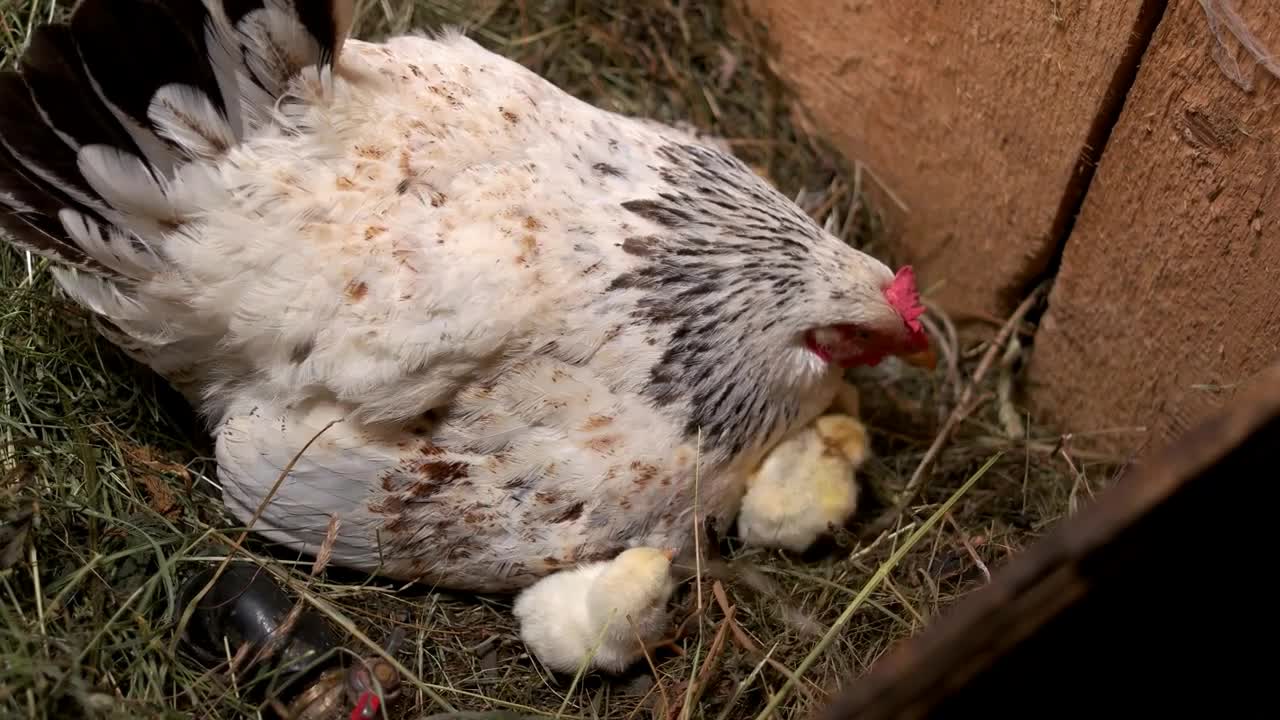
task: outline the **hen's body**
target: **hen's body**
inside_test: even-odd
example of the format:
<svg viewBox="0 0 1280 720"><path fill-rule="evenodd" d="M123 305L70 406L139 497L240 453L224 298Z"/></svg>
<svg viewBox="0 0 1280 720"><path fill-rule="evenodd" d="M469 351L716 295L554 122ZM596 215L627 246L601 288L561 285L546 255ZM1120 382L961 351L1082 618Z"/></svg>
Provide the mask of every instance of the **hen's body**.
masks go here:
<svg viewBox="0 0 1280 720"><path fill-rule="evenodd" d="M131 113L123 96L145 90L145 112L105 154L58 119L34 83L35 105L2 121L8 174L0 174L0 199L40 235L10 221L20 244L90 272L58 272L65 290L105 320L106 335L184 390L215 427L220 478L228 507L242 522L250 519L288 462L312 440L253 528L308 553L319 549L331 513L341 518L335 563L467 590L521 588L551 570L639 545L682 548L691 537L694 507L728 524L741 498L744 475L782 434L815 418L830 400L838 373L804 347L787 321L805 302L835 299L849 287L833 270L858 269L872 285L893 279L886 267L830 238L740 162L673 129L604 112L574 99L533 74L459 36L397 38L380 45L341 39L343 2L333 4L338 69L316 73L327 40L301 15L320 51L286 36L291 2L267 0L260 15L231 20L245 58L237 93L217 61L203 88L240 112L226 112L147 77L122 90L94 75L117 118ZM253 50L254 24L278 23L268 39L311 62ZM279 82L274 91L248 88L246 66ZM127 26L143 2L111 5ZM27 139L38 116L61 132ZM165 179L156 182L133 157L141 157ZM12 108L16 90L6 77L4 105ZM83 81L55 88L64 93L86 90Z"/></svg>
<svg viewBox="0 0 1280 720"><path fill-rule="evenodd" d="M248 517L291 456L330 419L351 413L389 422L383 432L349 422L331 427L304 455L261 520L279 539L318 547L330 512L343 512L342 541L334 556L343 562L396 575L493 589L517 587L575 561L607 558L634 544L682 547L692 528L694 473L701 471L700 505L727 527L743 489L743 473L768 437L750 432L750 418L739 415L722 428L730 436L712 443L686 431L692 398L680 391L662 408L651 397L653 377L678 325L645 321L644 306L693 286L680 276L651 289L612 288L624 274L644 270L668 228L624 206L681 190L659 177L697 163L770 193L749 171L710 151L681 148L647 124L603 113L573 100L522 68L453 35L438 42L410 36L381 46L350 42L344 52L350 67L369 64L377 77L366 87L341 81L323 118L334 126L331 158L298 158L295 143L249 142L230 170L246 191L228 218L242 219L244 204L265 208L269 225L297 234L294 241L269 244L278 255L243 265L278 269L270 283L261 278L203 278L206 288L242 282L240 315L288 329L243 355L273 360L254 370L260 376L224 396L237 397L219 438L219 463L242 480L223 484L238 515ZM722 345L726 357L706 363L722 382L750 382L733 361L743 340L712 329L703 340ZM816 395L806 409L788 401L792 422L806 422L830 398ZM762 298L739 297L735 303L766 320L775 310ZM394 424L440 407L406 432ZM736 459L725 452L723 440L743 444ZM259 252L260 239L225 255ZM227 226L218 237L246 238L245 231ZM797 349L796 363L824 369ZM325 303L300 307L298 297L325 298ZM228 267L212 255L195 266ZM707 293L728 303L728 286ZM737 394L754 399L758 388L742 387ZM295 227L297 216L311 217L311 227Z"/></svg>

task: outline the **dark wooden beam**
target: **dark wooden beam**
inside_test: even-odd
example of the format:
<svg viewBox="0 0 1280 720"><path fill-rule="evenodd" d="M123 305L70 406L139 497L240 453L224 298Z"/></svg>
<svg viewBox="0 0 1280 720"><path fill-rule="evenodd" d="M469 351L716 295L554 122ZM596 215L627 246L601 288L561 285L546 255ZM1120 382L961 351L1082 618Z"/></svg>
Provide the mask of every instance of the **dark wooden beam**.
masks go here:
<svg viewBox="0 0 1280 720"><path fill-rule="evenodd" d="M1244 396L1127 474L1082 511L1066 520L994 574L991 583L961 600L923 631L882 658L818 715L823 720L851 719L1107 717L1164 712L1173 716L1254 717L1273 698L1264 669L1274 665L1275 617L1269 584L1275 574L1273 522L1280 468L1280 368L1269 368L1255 393ZM1193 713L1190 703L1206 701L1209 709Z"/></svg>

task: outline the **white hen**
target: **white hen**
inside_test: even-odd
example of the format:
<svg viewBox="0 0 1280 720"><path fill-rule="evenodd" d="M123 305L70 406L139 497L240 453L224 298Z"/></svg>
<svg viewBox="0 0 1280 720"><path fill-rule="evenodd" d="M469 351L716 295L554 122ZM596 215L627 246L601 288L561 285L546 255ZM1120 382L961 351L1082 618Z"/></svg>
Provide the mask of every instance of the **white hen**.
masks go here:
<svg viewBox="0 0 1280 720"><path fill-rule="evenodd" d="M691 538L696 467L701 508L726 526L738 509L747 473L779 438L810 422L831 400L841 369L927 348L913 278L833 238L738 160L679 131L597 109L458 34L396 37L380 44L348 39L352 0L84 0L67 24L38 28L16 72L0 76L0 222L17 246L53 258L61 288L95 315L105 335L184 391L216 432L219 477L229 512L244 523L267 497L282 469L318 434L253 526L266 537L309 553L319 550L331 514L341 519L333 563L451 588L495 591L521 588L552 571L642 545L683 549Z"/></svg>
<svg viewBox="0 0 1280 720"><path fill-rule="evenodd" d="M623 671L643 656L644 648L660 639L667 627L668 616L667 605L676 585L669 569L674 551L640 547L624 551L612 560L595 562L548 576L522 591L514 602L514 614L520 622L521 637L532 653L553 670L569 673L583 666L615 673Z"/></svg>

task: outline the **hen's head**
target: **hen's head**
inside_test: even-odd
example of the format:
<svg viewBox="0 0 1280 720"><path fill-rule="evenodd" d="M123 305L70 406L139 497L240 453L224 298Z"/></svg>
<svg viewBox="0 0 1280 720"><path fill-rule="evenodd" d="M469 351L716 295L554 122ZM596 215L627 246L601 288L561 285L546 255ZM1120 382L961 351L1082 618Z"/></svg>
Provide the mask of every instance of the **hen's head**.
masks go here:
<svg viewBox="0 0 1280 720"><path fill-rule="evenodd" d="M895 272L878 259L855 249L821 229L802 210L730 154L693 144L667 144L654 150L660 162L652 166L662 183L652 195L623 202L624 209L649 221L648 229L621 239L620 248L635 259L630 269L614 279L609 290L626 293L636 305L632 314L661 354L650 369L644 392L659 405L687 408L689 433L701 433L704 441L724 447L731 454L766 443L819 411L841 369L874 365L893 355L913 364L933 366L932 352L920 318L923 312L911 267Z"/></svg>
<svg viewBox="0 0 1280 720"><path fill-rule="evenodd" d="M914 272L910 266L904 266L886 282L887 268L876 262L864 264L866 273L876 279L869 284L860 279L848 282L848 289L835 289L830 293L832 302L822 304L815 321L816 325L805 332L804 341L807 348L824 361L846 368L877 365L887 356L899 356L911 364L932 367L935 361L928 337L919 318L924 312L915 283Z"/></svg>

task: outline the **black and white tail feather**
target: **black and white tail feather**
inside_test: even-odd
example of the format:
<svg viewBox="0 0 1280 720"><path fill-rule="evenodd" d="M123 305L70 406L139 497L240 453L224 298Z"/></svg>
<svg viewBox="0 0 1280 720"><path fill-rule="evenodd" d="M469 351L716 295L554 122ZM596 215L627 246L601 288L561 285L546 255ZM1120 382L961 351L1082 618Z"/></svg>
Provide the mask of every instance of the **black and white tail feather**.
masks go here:
<svg viewBox="0 0 1280 720"><path fill-rule="evenodd" d="M216 328L202 337L195 328L176 329L183 319L180 307L141 295L138 288L172 270L166 256L166 239L200 216L202 194L213 179L215 163L235 145L273 121L292 81L308 73L327 83L352 23L353 0L82 0L66 23L41 27L34 32L16 70L0 74L0 231L18 248L52 260L57 281L67 293L93 313L104 335L183 389L185 377L218 340Z"/></svg>

